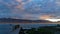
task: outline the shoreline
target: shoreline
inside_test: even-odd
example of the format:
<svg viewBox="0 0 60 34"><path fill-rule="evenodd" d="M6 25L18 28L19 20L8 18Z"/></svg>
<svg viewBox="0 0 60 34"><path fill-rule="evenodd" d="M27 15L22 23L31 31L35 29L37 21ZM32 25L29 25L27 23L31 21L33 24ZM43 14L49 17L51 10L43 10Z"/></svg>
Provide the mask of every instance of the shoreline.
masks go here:
<svg viewBox="0 0 60 34"><path fill-rule="evenodd" d="M0 23L1 24L60 24L60 23Z"/></svg>

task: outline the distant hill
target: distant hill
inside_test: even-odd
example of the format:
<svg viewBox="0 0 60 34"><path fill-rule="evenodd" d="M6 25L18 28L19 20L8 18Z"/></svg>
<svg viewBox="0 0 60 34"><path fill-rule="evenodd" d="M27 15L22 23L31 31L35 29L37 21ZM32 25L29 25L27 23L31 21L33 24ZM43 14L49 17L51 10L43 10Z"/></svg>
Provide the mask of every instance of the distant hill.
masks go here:
<svg viewBox="0 0 60 34"><path fill-rule="evenodd" d="M25 23L47 23L51 21L43 20L31 20L23 19L19 19L7 18L0 18L0 22L9 22L10 23L11 22L16 23L14 22Z"/></svg>

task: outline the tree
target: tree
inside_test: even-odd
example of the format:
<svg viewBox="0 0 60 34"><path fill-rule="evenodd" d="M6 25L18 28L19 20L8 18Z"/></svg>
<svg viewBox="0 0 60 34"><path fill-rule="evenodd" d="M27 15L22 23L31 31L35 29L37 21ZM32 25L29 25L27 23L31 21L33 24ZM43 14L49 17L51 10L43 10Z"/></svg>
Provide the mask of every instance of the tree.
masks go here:
<svg viewBox="0 0 60 34"><path fill-rule="evenodd" d="M25 34L24 31L25 30L21 27L20 31L19 29L19 34Z"/></svg>
<svg viewBox="0 0 60 34"><path fill-rule="evenodd" d="M14 31L19 28L20 28L20 25L15 25L14 27L13 25L12 31Z"/></svg>
<svg viewBox="0 0 60 34"><path fill-rule="evenodd" d="M58 27L60 27L60 24L57 24Z"/></svg>

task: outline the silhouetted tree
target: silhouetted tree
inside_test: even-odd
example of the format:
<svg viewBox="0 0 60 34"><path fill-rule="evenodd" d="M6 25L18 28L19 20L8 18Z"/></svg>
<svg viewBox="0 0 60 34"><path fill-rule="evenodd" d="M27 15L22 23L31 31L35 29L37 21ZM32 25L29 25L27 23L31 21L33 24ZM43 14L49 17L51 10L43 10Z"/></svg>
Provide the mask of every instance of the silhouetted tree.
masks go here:
<svg viewBox="0 0 60 34"><path fill-rule="evenodd" d="M13 26L12 32L13 31L17 29L20 28L20 25L17 25Z"/></svg>
<svg viewBox="0 0 60 34"><path fill-rule="evenodd" d="M60 24L57 24L58 27L60 27Z"/></svg>
<svg viewBox="0 0 60 34"><path fill-rule="evenodd" d="M19 31L19 34L25 34L24 31L25 30L21 27Z"/></svg>

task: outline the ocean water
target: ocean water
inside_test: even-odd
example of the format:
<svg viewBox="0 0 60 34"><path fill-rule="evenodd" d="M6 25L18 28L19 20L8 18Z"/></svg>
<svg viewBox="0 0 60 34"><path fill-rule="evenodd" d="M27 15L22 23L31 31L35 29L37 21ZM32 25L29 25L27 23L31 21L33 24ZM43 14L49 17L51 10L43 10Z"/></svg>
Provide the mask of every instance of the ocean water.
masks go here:
<svg viewBox="0 0 60 34"><path fill-rule="evenodd" d="M0 34L18 34L19 30L20 29L18 29L13 32L11 32L13 27L14 26L18 24L0 24ZM26 29L33 28L37 28L43 26L41 27L46 26L54 26L58 24L19 24L22 28Z"/></svg>

